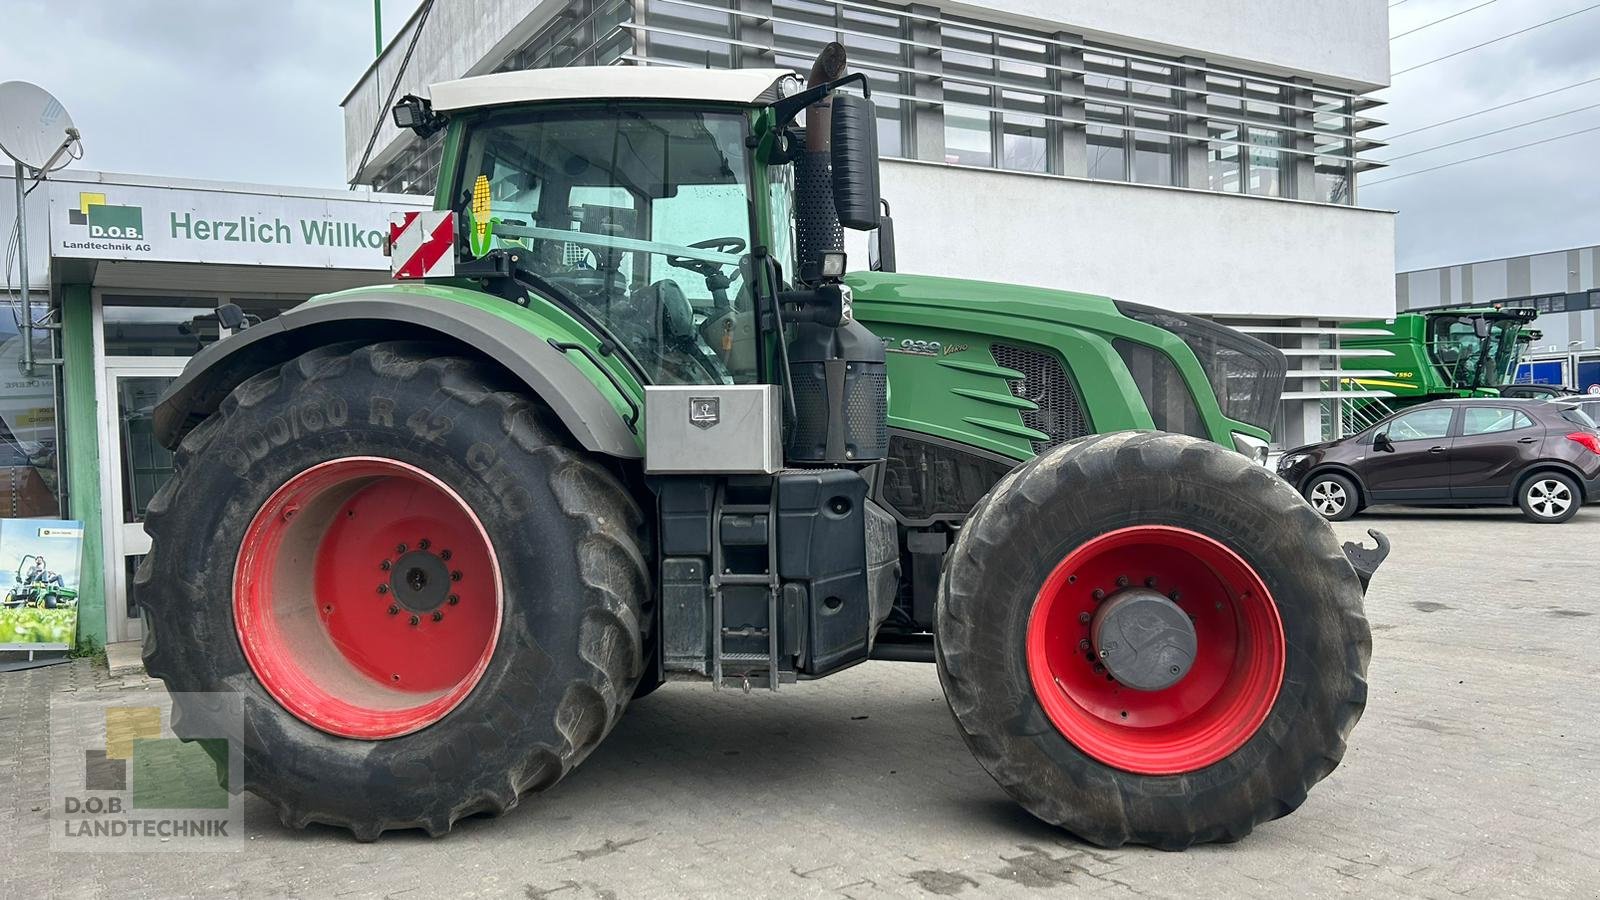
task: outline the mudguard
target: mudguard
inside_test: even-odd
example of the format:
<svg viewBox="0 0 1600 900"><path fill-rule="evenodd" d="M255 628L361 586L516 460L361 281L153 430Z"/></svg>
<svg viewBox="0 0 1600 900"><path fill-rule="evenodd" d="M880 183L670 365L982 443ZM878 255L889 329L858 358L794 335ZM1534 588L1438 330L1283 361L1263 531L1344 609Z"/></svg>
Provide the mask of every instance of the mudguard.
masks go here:
<svg viewBox="0 0 1600 900"><path fill-rule="evenodd" d="M545 337L487 309L398 290L363 290L312 301L206 348L194 356L157 405L153 418L156 439L164 446L174 449L185 433L217 409L233 388L256 372L288 360L316 346L344 340L435 339L462 345L472 355L480 355L500 364L548 406L586 450L621 458L641 458L640 441L609 397L575 365L575 361Z"/></svg>

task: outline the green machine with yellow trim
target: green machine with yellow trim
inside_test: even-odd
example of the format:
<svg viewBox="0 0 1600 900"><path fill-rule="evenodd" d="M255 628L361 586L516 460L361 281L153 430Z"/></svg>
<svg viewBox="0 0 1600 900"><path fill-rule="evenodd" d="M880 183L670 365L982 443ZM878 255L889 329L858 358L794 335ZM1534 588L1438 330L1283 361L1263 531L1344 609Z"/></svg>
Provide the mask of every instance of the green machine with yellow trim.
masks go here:
<svg viewBox="0 0 1600 900"><path fill-rule="evenodd" d="M1353 323L1345 327L1361 334L1340 339L1341 348L1387 351L1392 355L1381 360L1394 374L1351 379L1364 388L1392 393L1395 398L1385 403L1396 408L1437 399L1499 395L1499 389L1513 383L1517 366L1528 344L1537 339L1538 332L1531 328L1539 313L1527 307L1474 307L1401 314L1392 319Z"/></svg>
<svg viewBox="0 0 1600 900"><path fill-rule="evenodd" d="M396 283L322 296L201 351L156 408L157 437L175 450L176 474L147 508L152 545L134 584L147 624L146 668L174 692L180 735L207 737L209 691L244 695L243 787L267 799L286 825L338 824L365 841L407 827L442 835L463 815L502 812L558 782L596 747L628 707L671 681L770 691L874 661L935 664L960 734L997 781L1033 814L1104 846L1230 841L1294 809L1337 763L1363 706L1370 637L1361 598L1384 550L1342 544L1300 496L1261 465L1285 373L1281 352L1201 318L1063 291L898 274L880 191L874 105L832 46L806 81L781 70L571 69L510 72L439 84L394 108L395 124L443 142L435 210L398 217L389 234ZM844 230L869 231L876 243L872 271L846 273ZM670 689L650 703L694 702Z"/></svg>

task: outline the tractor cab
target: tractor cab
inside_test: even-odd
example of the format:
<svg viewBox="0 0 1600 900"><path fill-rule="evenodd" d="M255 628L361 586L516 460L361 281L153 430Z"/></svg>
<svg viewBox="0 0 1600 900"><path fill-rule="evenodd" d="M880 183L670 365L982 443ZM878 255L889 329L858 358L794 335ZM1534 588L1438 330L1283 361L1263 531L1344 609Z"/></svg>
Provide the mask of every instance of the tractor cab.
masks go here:
<svg viewBox="0 0 1600 900"><path fill-rule="evenodd" d="M599 70L580 82L560 70L515 72L435 85L430 100L407 96L395 110L396 122L424 133L449 125L436 205L457 222L455 274L475 277L511 276L513 300L528 290L561 298L562 305L608 339L647 385L775 383L765 368L758 316L780 299L789 323L817 320L835 326L848 322L843 257L798 259L795 199L796 132L791 128L799 112L819 99L849 106L860 115L839 117L822 168L868 172L871 189L856 196L827 196L825 228L842 241L837 209L859 208L857 227L877 227L876 152L869 101L833 92L848 79L803 90L794 73L782 70L664 70L645 82L635 72Z"/></svg>
<svg viewBox="0 0 1600 900"><path fill-rule="evenodd" d="M1427 316L1427 345L1429 357L1449 388L1470 391L1510 384L1526 340L1528 327L1538 316L1533 308L1510 307L1440 311Z"/></svg>

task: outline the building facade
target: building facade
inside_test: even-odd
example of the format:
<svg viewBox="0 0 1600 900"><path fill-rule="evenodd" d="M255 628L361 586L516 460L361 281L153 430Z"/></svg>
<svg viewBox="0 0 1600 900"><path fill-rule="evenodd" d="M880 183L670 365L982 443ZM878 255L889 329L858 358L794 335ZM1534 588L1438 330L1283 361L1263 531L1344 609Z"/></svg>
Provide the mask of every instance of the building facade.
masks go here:
<svg viewBox="0 0 1600 900"><path fill-rule="evenodd" d="M12 281L0 324L0 519L71 519L82 523L82 552L77 564L79 638L94 643L140 640L143 626L129 592L134 571L150 543L142 527L147 504L172 472L172 454L153 440L152 407L189 358L204 346L229 336L214 314L219 305L232 302L255 320L266 321L315 294L389 280L389 263L380 246L392 212L427 205L417 196L153 178L68 169L34 185L27 196L28 305ZM12 203L0 201L0 233L12 234L16 216ZM15 196L9 169L0 178L0 195Z"/></svg>
<svg viewBox="0 0 1600 900"><path fill-rule="evenodd" d="M1519 380L1572 386L1593 393L1600 393L1600 245L1404 272L1396 276L1396 299L1400 312L1467 306L1524 306L1537 308L1539 339L1528 346L1526 361L1519 369Z"/></svg>
<svg viewBox="0 0 1600 900"><path fill-rule="evenodd" d="M422 142L390 125L382 105L393 88L422 95L432 82L497 71L571 65L782 67L805 71L826 42L845 44L853 70L867 74L878 106L884 195L894 208L901 271L1065 288L1219 317L1284 346L1292 358L1281 439L1291 444L1321 436L1339 392L1339 359L1330 335L1337 322L1392 314L1393 228L1391 213L1359 206L1359 174L1375 165L1366 158L1374 91L1388 83L1388 21L1386 0L1287 0L1269 6L1233 0L1012 0L897 4L851 0L455 0L414 16L343 101L349 180L391 192L432 192L438 175L439 137Z"/></svg>

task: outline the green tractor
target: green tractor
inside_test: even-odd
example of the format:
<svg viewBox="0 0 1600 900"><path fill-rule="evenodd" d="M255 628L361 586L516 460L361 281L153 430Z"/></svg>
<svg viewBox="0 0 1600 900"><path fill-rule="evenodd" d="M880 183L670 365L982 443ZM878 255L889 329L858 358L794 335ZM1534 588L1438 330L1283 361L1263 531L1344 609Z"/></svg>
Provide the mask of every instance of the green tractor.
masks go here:
<svg viewBox="0 0 1600 900"><path fill-rule="evenodd" d="M1438 399L1497 396L1513 385L1517 367L1528 345L1539 334L1530 327L1539 315L1535 309L1526 307L1448 309L1396 315L1393 319L1352 323L1346 327L1361 334L1340 339L1342 348L1388 351L1391 355L1383 361L1393 374L1352 378L1359 387L1392 395L1385 407L1399 408Z"/></svg>
<svg viewBox="0 0 1600 900"><path fill-rule="evenodd" d="M65 586L59 574L49 570L46 560L40 556L29 554L20 559L15 575L14 585L0 600L0 608L10 609L23 608L63 609L76 606L78 598L78 592Z"/></svg>
<svg viewBox="0 0 1600 900"><path fill-rule="evenodd" d="M670 680L773 690L876 659L935 663L959 731L994 778L1033 814L1102 846L1228 841L1293 810L1338 762L1365 701L1370 638L1361 600L1382 552L1344 545L1296 492L1261 465L1283 370L1273 348L1201 320L1085 295L896 274L879 194L874 106L837 77L796 84L793 72L618 68L519 71L443 83L395 107L397 125L444 136L436 211L408 214L390 232L397 284L326 295L200 352L155 411L158 437L176 451L176 473L147 509L153 546L136 579L149 631L145 665L174 692L241 691L245 715L244 786L274 804L286 826L332 823L365 840L406 827L443 835L464 815L502 812L558 782L594 750L630 704ZM878 230L880 272L846 275L843 229ZM178 726L200 737L201 710Z"/></svg>

